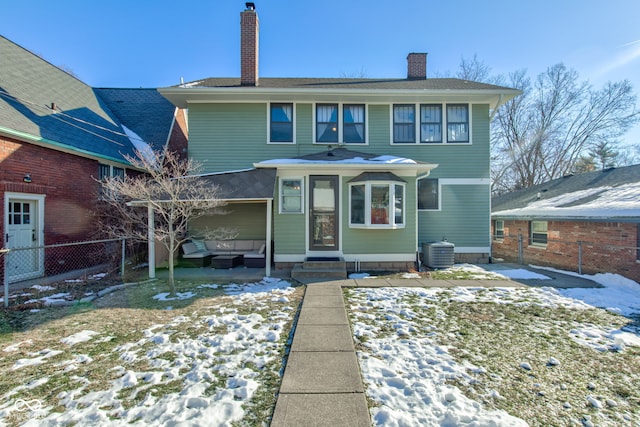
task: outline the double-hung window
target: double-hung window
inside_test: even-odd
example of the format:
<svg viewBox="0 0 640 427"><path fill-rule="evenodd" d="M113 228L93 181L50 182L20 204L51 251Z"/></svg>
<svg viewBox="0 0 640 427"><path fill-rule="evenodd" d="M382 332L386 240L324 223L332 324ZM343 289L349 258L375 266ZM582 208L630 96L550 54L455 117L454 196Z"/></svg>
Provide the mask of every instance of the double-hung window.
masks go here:
<svg viewBox="0 0 640 427"><path fill-rule="evenodd" d="M338 104L316 104L316 138L317 142L338 142Z"/></svg>
<svg viewBox="0 0 640 427"><path fill-rule="evenodd" d="M504 238L504 221L502 220L495 220L494 225L494 239L497 240L502 241Z"/></svg>
<svg viewBox="0 0 640 427"><path fill-rule="evenodd" d="M343 139L344 143L365 143L365 106L362 104L345 104L343 107Z"/></svg>
<svg viewBox="0 0 640 427"><path fill-rule="evenodd" d="M469 104L393 104L393 118L392 143L397 144L417 144L470 143L470 109ZM416 119L416 111L419 111L419 119Z"/></svg>
<svg viewBox="0 0 640 427"><path fill-rule="evenodd" d="M393 105L393 143L415 143L415 105L409 104Z"/></svg>
<svg viewBox="0 0 640 427"><path fill-rule="evenodd" d="M323 143L365 143L366 125L366 110L364 104L347 104L341 105L337 104L316 104L315 120L316 142Z"/></svg>
<svg viewBox="0 0 640 427"><path fill-rule="evenodd" d="M438 104L420 105L420 143L442 143L442 106Z"/></svg>
<svg viewBox="0 0 640 427"><path fill-rule="evenodd" d="M303 213L303 180L300 178L280 178L280 213Z"/></svg>
<svg viewBox="0 0 640 427"><path fill-rule="evenodd" d="M294 143L293 114L293 103L270 103L270 142L277 143Z"/></svg>
<svg viewBox="0 0 640 427"><path fill-rule="evenodd" d="M116 177L124 180L125 174L125 169L119 167L113 166L106 164L99 164L99 170L98 172L99 180L104 180L110 177Z"/></svg>
<svg viewBox="0 0 640 427"><path fill-rule="evenodd" d="M530 226L530 237L531 245L535 246L539 246L546 247L548 240L548 225L547 221L531 221Z"/></svg>
<svg viewBox="0 0 640 427"><path fill-rule="evenodd" d="M400 228L404 227L405 221L405 184L397 182L364 181L366 182L355 182L350 184L349 192L350 200L350 227L355 228Z"/></svg>
<svg viewBox="0 0 640 427"><path fill-rule="evenodd" d="M467 143L470 141L469 136L469 109L467 104L457 104L453 105L447 105L447 143Z"/></svg>

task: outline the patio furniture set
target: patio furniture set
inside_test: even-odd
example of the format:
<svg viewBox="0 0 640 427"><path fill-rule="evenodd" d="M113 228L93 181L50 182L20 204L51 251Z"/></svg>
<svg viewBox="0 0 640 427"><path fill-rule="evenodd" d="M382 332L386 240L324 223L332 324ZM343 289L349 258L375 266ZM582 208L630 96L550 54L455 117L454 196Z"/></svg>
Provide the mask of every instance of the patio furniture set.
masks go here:
<svg viewBox="0 0 640 427"><path fill-rule="evenodd" d="M196 240L194 239L182 245L181 265L187 267L196 267L231 268L241 265L251 268L265 268L265 257L266 245L265 240L251 240L247 239L241 240Z"/></svg>

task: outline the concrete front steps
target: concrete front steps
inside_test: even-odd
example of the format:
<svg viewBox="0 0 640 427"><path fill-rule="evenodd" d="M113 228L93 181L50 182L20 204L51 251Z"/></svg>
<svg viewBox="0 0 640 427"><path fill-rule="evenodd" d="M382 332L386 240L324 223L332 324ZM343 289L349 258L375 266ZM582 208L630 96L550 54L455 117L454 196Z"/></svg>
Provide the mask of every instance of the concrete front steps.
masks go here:
<svg viewBox="0 0 640 427"><path fill-rule="evenodd" d="M319 279L323 280L340 279L346 279L347 277L346 262L342 258L332 257L323 258L319 257L312 257L314 258L309 258L302 264L295 264L291 272L291 278L303 283Z"/></svg>

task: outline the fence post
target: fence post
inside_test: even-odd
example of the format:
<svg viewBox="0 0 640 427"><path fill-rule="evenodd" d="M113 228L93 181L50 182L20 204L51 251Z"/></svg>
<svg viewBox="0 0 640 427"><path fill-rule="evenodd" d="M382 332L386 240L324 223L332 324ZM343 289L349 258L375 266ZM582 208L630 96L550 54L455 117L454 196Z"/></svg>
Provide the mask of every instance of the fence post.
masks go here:
<svg viewBox="0 0 640 427"><path fill-rule="evenodd" d="M127 239L123 238L121 240L121 270L120 268L121 274L121 278L123 278L125 273L125 244L126 240Z"/></svg>
<svg viewBox="0 0 640 427"><path fill-rule="evenodd" d="M9 259L8 261L9 255L9 249L0 249L0 253L3 259L3 273L4 295L4 306L8 308L9 292Z"/></svg>
<svg viewBox="0 0 640 427"><path fill-rule="evenodd" d="M519 264L523 264L524 263L523 256L523 237L522 233L519 233L518 236L518 260Z"/></svg>
<svg viewBox="0 0 640 427"><path fill-rule="evenodd" d="M581 276L582 274L582 241L578 241L578 272Z"/></svg>

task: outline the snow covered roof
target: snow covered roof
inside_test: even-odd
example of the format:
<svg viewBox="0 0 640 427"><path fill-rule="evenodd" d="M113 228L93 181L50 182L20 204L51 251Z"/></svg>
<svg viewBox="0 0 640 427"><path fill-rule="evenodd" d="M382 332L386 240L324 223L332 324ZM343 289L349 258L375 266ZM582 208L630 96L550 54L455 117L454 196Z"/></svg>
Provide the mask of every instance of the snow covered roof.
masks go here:
<svg viewBox="0 0 640 427"><path fill-rule="evenodd" d="M640 165L612 169L564 177L520 191L498 196L492 200L492 217L500 219L554 219L593 220L640 221Z"/></svg>
<svg viewBox="0 0 640 427"><path fill-rule="evenodd" d="M358 167L362 169L388 170L393 169L399 169L414 170L426 172L437 167L437 164L429 164L406 158L388 155L380 155L369 153L364 153L342 148L338 148L325 151L292 158L286 158L266 160L253 165L258 168L286 168L315 167L320 168L327 167L334 168L338 166L351 167Z"/></svg>

